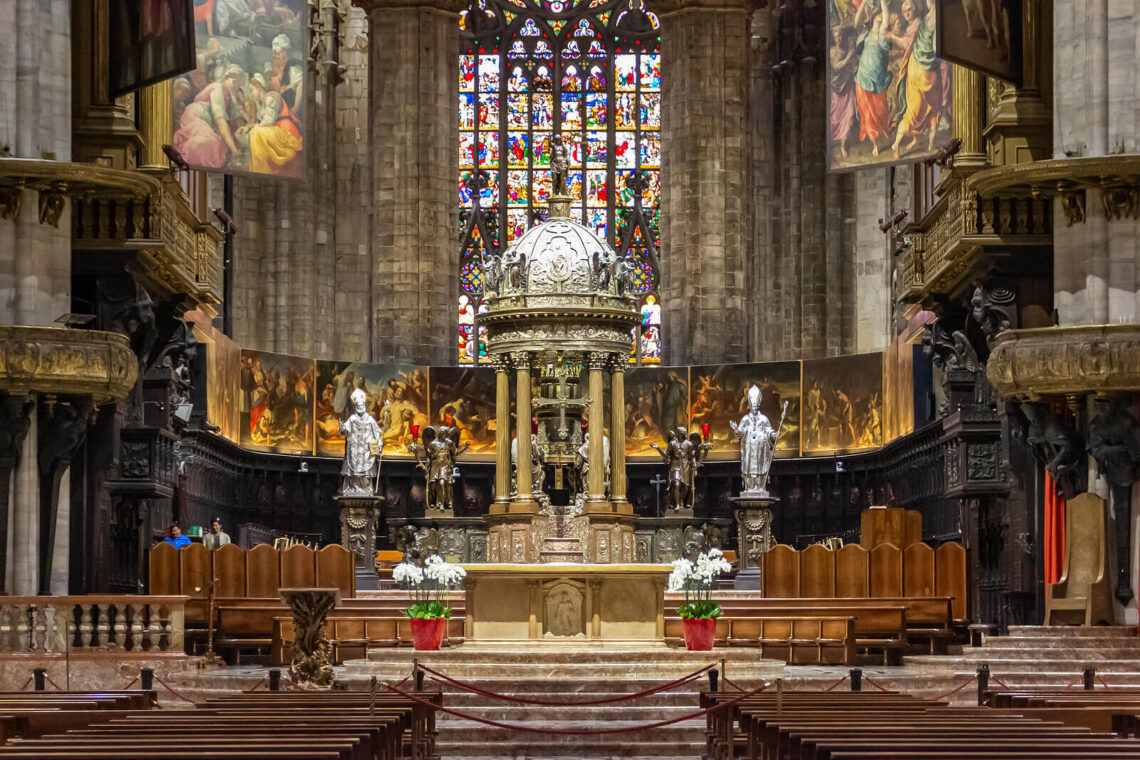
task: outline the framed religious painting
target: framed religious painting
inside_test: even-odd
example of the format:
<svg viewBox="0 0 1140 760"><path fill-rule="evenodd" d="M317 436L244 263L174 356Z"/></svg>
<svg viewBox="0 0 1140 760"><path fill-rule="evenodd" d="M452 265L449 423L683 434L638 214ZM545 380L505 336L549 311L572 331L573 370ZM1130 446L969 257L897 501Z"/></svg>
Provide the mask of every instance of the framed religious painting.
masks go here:
<svg viewBox="0 0 1140 760"><path fill-rule="evenodd" d="M832 172L919 161L934 154L952 139L952 65L935 55L938 15L934 0L833 0L829 17L828 52L828 115L829 165Z"/></svg>
<svg viewBox="0 0 1140 760"><path fill-rule="evenodd" d="M495 450L496 424L495 395L495 372L491 367L432 367L430 381L430 425L444 425L460 429L460 444L469 444L465 456L492 455Z"/></svg>
<svg viewBox="0 0 1140 760"><path fill-rule="evenodd" d="M195 67L194 32L194 6L192 0L110 0L108 30L108 90L113 98L190 71Z"/></svg>
<svg viewBox="0 0 1140 760"><path fill-rule="evenodd" d="M937 54L942 58L997 78L1019 87L1023 81L1022 60L1022 0L937 0L938 10L937 41Z"/></svg>
<svg viewBox="0 0 1140 760"><path fill-rule="evenodd" d="M689 399L689 367L633 367L626 372L624 381L626 422L626 456L637 457L641 456L657 458L657 452L650 446L655 443L664 447L667 433L677 427L688 427Z"/></svg>
<svg viewBox="0 0 1140 760"><path fill-rule="evenodd" d="M339 421L351 413L350 396L355 389L364 390L367 396L366 409L378 422L383 430L383 456L410 456L407 446L414 441L413 432L428 424L428 384L426 367L407 364L383 364L319 361L315 364L317 373L315 410L316 450L317 455L344 456L344 439L340 433Z"/></svg>
<svg viewBox="0 0 1140 760"><path fill-rule="evenodd" d="M863 354L803 361L802 448L804 455L846 452L879 447L884 444L882 403L883 361L881 353Z"/></svg>
<svg viewBox="0 0 1140 760"><path fill-rule="evenodd" d="M262 451L290 454L312 454L314 447L314 404L315 364L312 359L242 349L240 353L239 382L239 406L240 444L244 447Z"/></svg>
<svg viewBox="0 0 1140 760"><path fill-rule="evenodd" d="M194 169L283 178L298 178L304 174L306 122L307 17L309 12L307 0L275 0L272 4L242 0L194 0L196 64L190 72L175 79L172 86L173 146Z"/></svg>
<svg viewBox="0 0 1140 760"><path fill-rule="evenodd" d="M740 449L729 423L740 419L750 410L746 392L754 384L761 390L760 411L767 416L772 426L779 431L775 453L776 458L798 456L800 452L800 412L801 364L797 361L743 364L695 366L690 369L691 385L690 421L692 429L698 432L708 431L705 436L713 445L709 459L736 459Z"/></svg>

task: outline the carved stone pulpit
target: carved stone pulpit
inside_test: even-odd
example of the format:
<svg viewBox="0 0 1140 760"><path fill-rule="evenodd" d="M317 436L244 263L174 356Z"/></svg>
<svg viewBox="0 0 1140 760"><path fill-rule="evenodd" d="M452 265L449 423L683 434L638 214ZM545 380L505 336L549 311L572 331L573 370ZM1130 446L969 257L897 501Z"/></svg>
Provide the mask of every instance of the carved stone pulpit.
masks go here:
<svg viewBox="0 0 1140 760"><path fill-rule="evenodd" d="M282 601L291 608L294 628L291 665L288 672L294 684L301 689L312 690L330 689L335 681L332 663L332 646L325 629L328 614L340 603L340 591L336 588L283 588L279 590Z"/></svg>

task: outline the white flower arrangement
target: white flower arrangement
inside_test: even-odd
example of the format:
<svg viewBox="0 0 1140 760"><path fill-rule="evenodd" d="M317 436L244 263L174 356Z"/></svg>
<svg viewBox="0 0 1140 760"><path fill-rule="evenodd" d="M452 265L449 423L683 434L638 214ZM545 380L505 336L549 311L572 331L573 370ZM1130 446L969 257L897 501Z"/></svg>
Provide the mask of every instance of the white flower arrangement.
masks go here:
<svg viewBox="0 0 1140 760"><path fill-rule="evenodd" d="M393 569L393 580L410 591L414 603L404 612L411 618L448 618L452 611L442 601L442 594L447 589L459 587L466 575L463 567L445 562L440 555L431 555L426 560L422 568L410 562L402 562Z"/></svg>
<svg viewBox="0 0 1140 760"><path fill-rule="evenodd" d="M717 617L720 613L720 607L711 601L711 590L717 577L731 571L731 564L725 559L721 550L716 548L711 548L706 552L699 554L695 562L682 558L672 562L673 569L668 578L668 590L674 592L685 591L686 603L678 608L682 617L702 618Z"/></svg>

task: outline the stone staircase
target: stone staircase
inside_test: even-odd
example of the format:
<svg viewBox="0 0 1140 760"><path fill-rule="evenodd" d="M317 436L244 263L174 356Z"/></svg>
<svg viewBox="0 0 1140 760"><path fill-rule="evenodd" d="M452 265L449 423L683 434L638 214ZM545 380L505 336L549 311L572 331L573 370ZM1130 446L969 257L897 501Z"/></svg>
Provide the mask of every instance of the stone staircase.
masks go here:
<svg viewBox="0 0 1140 760"><path fill-rule="evenodd" d="M531 699L560 702L588 701L643 691L684 676L725 656L735 682L756 684L782 674L782 663L761 659L755 649L691 653L680 649L608 650L589 648L495 650L465 647L436 652L416 652L398 649L372 650L367 660L349 661L337 678L351 688L366 688L371 675L387 681L398 681L411 672L413 657L429 667L490 692ZM580 736L541 734L506 730L443 714L438 717L438 748L443 760L474 760L540 758L544 760L593 760L603 758L698 758L704 751L705 719L699 718L643 732ZM677 717L698 710L699 688L708 682L703 678L670 690L635 700L592 706L550 706L526 705L488 698L444 684L444 705L472 715L509 724L571 730L613 728L649 723Z"/></svg>

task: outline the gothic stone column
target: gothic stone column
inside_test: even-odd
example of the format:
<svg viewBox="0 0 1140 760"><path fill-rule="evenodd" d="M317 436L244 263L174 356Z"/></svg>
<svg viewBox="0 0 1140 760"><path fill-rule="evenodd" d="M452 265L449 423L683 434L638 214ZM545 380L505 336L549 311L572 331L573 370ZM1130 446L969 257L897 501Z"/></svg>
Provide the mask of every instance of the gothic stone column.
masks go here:
<svg viewBox="0 0 1140 760"><path fill-rule="evenodd" d="M747 323L751 308L750 292L745 276L750 231L747 170L750 160L748 153L749 23L748 3L743 0L728 0L711 9L697 0L671 0L659 11L662 23L662 143L664 156L662 175L662 281L664 357L671 364L737 362L749 360Z"/></svg>
<svg viewBox="0 0 1140 760"><path fill-rule="evenodd" d="M401 360L447 365L455 362L454 327L457 318L458 266L456 181L458 174L458 12L464 4L454 0L434 0L413 4L395 0L353 0L368 12L371 79L370 120L372 167L372 252L374 288L373 360Z"/></svg>

